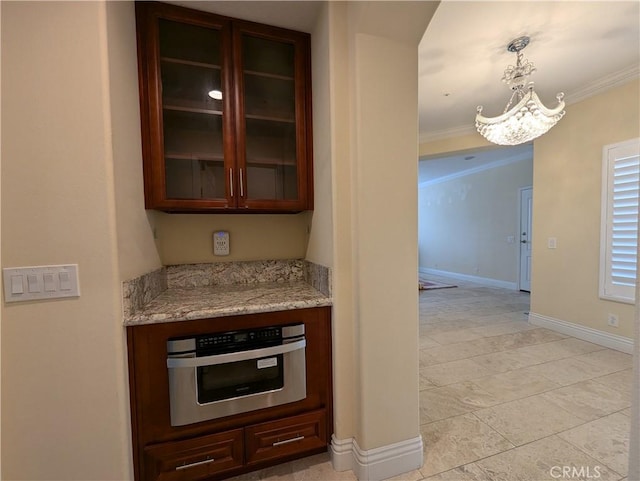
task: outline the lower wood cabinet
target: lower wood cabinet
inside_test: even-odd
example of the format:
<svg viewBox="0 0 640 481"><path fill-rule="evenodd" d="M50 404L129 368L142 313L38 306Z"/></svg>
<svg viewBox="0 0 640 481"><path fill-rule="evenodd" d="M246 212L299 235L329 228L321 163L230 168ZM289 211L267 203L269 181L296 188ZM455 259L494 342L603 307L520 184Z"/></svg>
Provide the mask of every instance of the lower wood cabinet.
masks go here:
<svg viewBox="0 0 640 481"><path fill-rule="evenodd" d="M136 481L199 481L223 479L297 458L326 451L333 429L330 307L233 316L221 318L132 326L127 327L134 472ZM306 343L305 352L306 398L297 401L180 426L171 426L167 353L168 339L184 338L211 333L222 333L250 328L294 325L304 323Z"/></svg>
<svg viewBox="0 0 640 481"><path fill-rule="evenodd" d="M243 466L244 451L243 446L243 430L239 429L231 431L198 437L184 441L179 441L147 446L144 450L146 468L149 478L159 481L194 481L209 478L213 475Z"/></svg>
<svg viewBox="0 0 640 481"><path fill-rule="evenodd" d="M263 461L286 457L298 453L306 452L327 446L326 411L322 410L298 416L248 427L245 429L246 451L246 462L249 466Z"/></svg>

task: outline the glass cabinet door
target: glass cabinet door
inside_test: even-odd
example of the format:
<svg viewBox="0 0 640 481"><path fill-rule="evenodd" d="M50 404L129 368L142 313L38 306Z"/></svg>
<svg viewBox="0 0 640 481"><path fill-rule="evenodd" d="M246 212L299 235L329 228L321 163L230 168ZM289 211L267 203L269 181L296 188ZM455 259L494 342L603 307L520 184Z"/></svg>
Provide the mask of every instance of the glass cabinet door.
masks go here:
<svg viewBox="0 0 640 481"><path fill-rule="evenodd" d="M222 201L226 205L230 183L227 174L224 136L226 131L225 121L228 90L225 81L227 75L223 59L223 46L222 33L219 29L160 18L158 25L158 43L161 113L164 167L162 179L166 200L185 200Z"/></svg>
<svg viewBox="0 0 640 481"><path fill-rule="evenodd" d="M237 125L239 133L239 159L241 195L240 203L248 207L273 205L299 201L301 157L305 154L300 145L304 145L304 136L300 135L304 114L303 103L299 96L305 92L300 87L300 66L296 62L296 42L273 39L242 31L234 37L240 41L240 82L241 109Z"/></svg>

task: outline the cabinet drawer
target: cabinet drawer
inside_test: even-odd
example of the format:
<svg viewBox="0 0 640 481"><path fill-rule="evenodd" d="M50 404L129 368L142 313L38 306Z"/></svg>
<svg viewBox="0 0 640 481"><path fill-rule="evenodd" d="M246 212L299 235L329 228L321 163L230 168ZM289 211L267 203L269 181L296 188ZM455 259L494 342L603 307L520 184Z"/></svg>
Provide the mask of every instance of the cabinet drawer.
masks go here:
<svg viewBox="0 0 640 481"><path fill-rule="evenodd" d="M327 446L326 414L324 409L310 413L252 426L245 428L245 436L247 463L249 465L276 458L305 452Z"/></svg>
<svg viewBox="0 0 640 481"><path fill-rule="evenodd" d="M231 431L199 437L194 439L179 441L147 446L144 450L146 473L145 479L160 481L193 481L209 477L213 474L243 465L243 431L239 429Z"/></svg>

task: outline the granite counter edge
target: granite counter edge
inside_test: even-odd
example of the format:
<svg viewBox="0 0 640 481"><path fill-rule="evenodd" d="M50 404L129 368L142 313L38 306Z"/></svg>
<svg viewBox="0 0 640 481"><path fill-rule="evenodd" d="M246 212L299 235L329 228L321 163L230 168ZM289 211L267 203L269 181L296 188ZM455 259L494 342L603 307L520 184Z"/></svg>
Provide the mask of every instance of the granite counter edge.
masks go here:
<svg viewBox="0 0 640 481"><path fill-rule="evenodd" d="M310 300L290 301L262 304L235 306L220 308L194 310L196 311L183 312L159 313L148 315L141 314L137 315L133 315L124 319L124 327L130 327L144 325L186 321L211 318L216 318L237 315L253 314L271 312L320 307L329 307L333 305L333 298L326 296Z"/></svg>

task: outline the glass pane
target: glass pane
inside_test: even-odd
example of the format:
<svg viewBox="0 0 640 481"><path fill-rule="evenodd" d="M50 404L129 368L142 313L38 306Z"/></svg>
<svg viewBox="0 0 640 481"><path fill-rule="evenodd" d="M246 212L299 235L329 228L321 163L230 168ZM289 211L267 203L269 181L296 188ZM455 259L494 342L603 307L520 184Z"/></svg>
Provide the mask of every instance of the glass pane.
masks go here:
<svg viewBox="0 0 640 481"><path fill-rule="evenodd" d="M293 79L283 79L265 77L252 74L244 74L245 115L249 117L261 117L282 120L295 121L295 92Z"/></svg>
<svg viewBox="0 0 640 481"><path fill-rule="evenodd" d="M220 162L197 160L166 158L166 189L167 197L173 199L212 199L225 197L225 185L224 164Z"/></svg>
<svg viewBox="0 0 640 481"><path fill-rule="evenodd" d="M294 123L246 119L246 160L247 182L247 197L251 199L264 199L293 200L297 199L296 131Z"/></svg>
<svg viewBox="0 0 640 481"><path fill-rule="evenodd" d="M293 44L264 39L247 35L243 35L242 42L243 69L246 71L253 71L288 77L293 77L294 73L295 49Z"/></svg>
<svg viewBox="0 0 640 481"><path fill-rule="evenodd" d="M222 114L222 101L211 97L212 92L216 90L222 93L220 69L216 69L184 64L164 60L161 64L161 72L163 104L165 108L180 108L213 111Z"/></svg>
<svg viewBox="0 0 640 481"><path fill-rule="evenodd" d="M297 182L296 136L295 71L295 48L293 44L260 38L244 34L242 40L245 129L247 198L269 200L294 200L298 199Z"/></svg>
<svg viewBox="0 0 640 481"><path fill-rule="evenodd" d="M296 128L294 123L251 119L246 119L246 147L247 163L258 162L276 164L285 164L295 166L296 162Z"/></svg>
<svg viewBox="0 0 640 481"><path fill-rule="evenodd" d="M222 117L215 115L171 110L165 108L163 118L165 156L169 157L186 156L190 158L196 157L208 160L222 160L223 156L222 125Z"/></svg>
<svg viewBox="0 0 640 481"><path fill-rule="evenodd" d="M297 178L295 166L247 165L247 184L248 198L254 199L275 200L297 200Z"/></svg>
<svg viewBox="0 0 640 481"><path fill-rule="evenodd" d="M221 81L223 73L221 69L222 58L220 32L216 29L197 26L160 19L159 27L162 92L166 195L167 199L225 199L226 193L223 148L223 125L222 119L223 109Z"/></svg>
<svg viewBox="0 0 640 481"><path fill-rule="evenodd" d="M162 19L160 19L159 24L160 54L161 58L166 57L220 66L221 64L221 49L220 34L218 30Z"/></svg>
<svg viewBox="0 0 640 481"><path fill-rule="evenodd" d="M163 118L165 159L166 191L167 198L180 199L204 199L225 198L225 184L221 116L169 110L165 109Z"/></svg>

